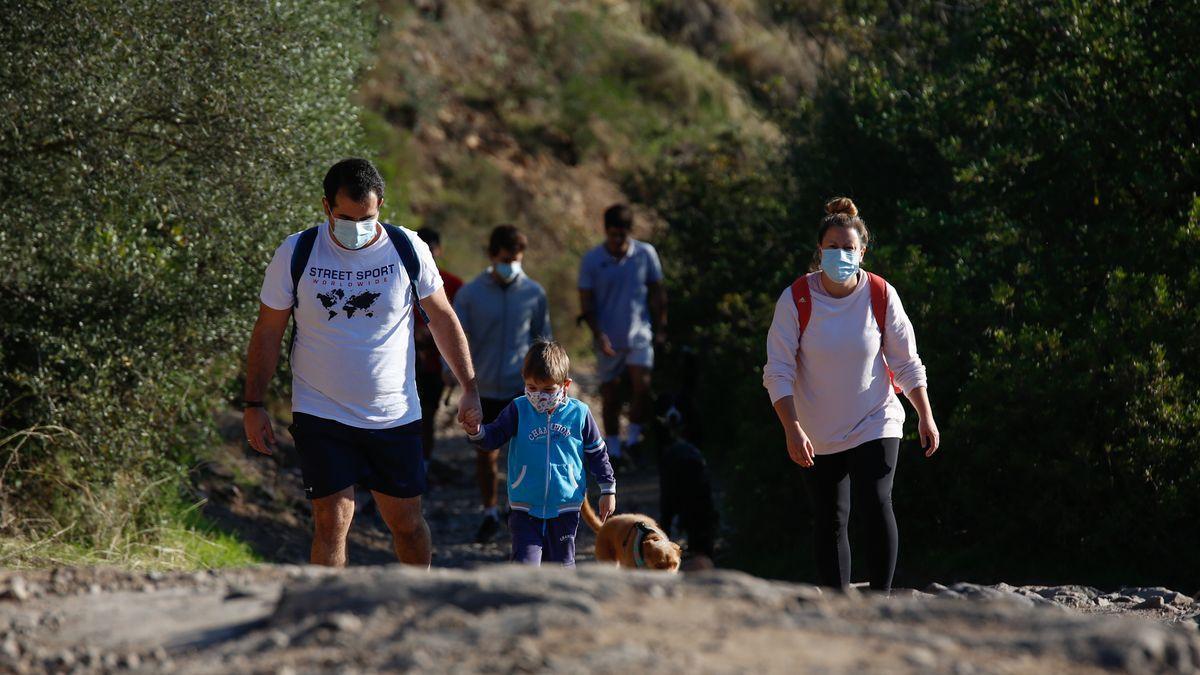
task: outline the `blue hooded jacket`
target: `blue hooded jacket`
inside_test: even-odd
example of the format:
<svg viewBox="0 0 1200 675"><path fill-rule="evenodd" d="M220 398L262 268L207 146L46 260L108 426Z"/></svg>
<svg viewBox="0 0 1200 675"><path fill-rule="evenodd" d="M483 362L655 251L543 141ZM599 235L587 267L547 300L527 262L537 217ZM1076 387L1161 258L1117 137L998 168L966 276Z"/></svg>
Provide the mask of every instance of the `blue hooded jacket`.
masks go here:
<svg viewBox="0 0 1200 675"><path fill-rule="evenodd" d="M522 396L511 401L493 422L482 426L479 433L469 438L480 449L497 448L510 441L507 466L509 503L512 509L524 511L537 518L546 519L555 517L562 513L580 510L586 495L586 484L583 474L585 464L597 481L603 494L615 494L615 480L602 435L587 405L576 399L569 397L549 414L538 413L526 397Z"/></svg>

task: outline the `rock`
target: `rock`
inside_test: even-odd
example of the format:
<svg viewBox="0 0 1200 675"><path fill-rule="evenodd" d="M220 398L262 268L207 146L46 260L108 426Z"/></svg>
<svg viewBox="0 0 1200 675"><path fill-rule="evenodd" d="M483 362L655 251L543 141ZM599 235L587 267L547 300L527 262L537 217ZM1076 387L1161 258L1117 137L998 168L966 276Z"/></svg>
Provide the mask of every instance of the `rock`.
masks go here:
<svg viewBox="0 0 1200 675"><path fill-rule="evenodd" d="M350 613L343 612L333 614L324 622L324 626L340 631L347 632L356 632L362 629L363 622L359 617Z"/></svg>
<svg viewBox="0 0 1200 675"><path fill-rule="evenodd" d="M919 647L909 651L904 657L905 661L917 668L923 670L931 670L936 668L938 661L937 656L932 650L923 647Z"/></svg>
<svg viewBox="0 0 1200 675"><path fill-rule="evenodd" d="M1093 597L1089 596L1085 594L1071 591L1056 590L1053 594L1048 595L1043 593L1039 594L1044 598L1071 607L1079 607L1093 604Z"/></svg>
<svg viewBox="0 0 1200 675"><path fill-rule="evenodd" d="M285 632L278 630L272 630L267 636L267 646L270 648L279 649L286 648L291 642L290 636Z"/></svg>
<svg viewBox="0 0 1200 675"><path fill-rule="evenodd" d="M1168 604L1178 607L1185 608L1192 606L1194 604L1194 600L1186 595L1178 592L1174 592L1169 596L1164 596L1164 598Z"/></svg>
<svg viewBox="0 0 1200 675"><path fill-rule="evenodd" d="M956 583L948 590L968 598L978 600L995 600L1014 603L1026 606L1032 606L1035 602L1026 596L1013 592L1006 591L993 587L967 583Z"/></svg>
<svg viewBox="0 0 1200 675"><path fill-rule="evenodd" d="M942 584L934 582L928 585L924 590L924 592L933 595L937 595L948 590L948 587Z"/></svg>
<svg viewBox="0 0 1200 675"><path fill-rule="evenodd" d="M1049 587L1036 591L1039 595L1048 599L1056 599L1059 597L1066 597L1079 602L1089 602L1100 595L1099 591L1094 587L1078 585L1063 585L1057 586Z"/></svg>
<svg viewBox="0 0 1200 675"><path fill-rule="evenodd" d="M544 579L522 575L516 566L498 567L485 576L458 570L434 570L427 572L395 566L347 574L292 581L284 589L271 621L275 627L299 623L309 616L339 612L363 615L378 609L433 604L448 604L472 613L523 605L550 605L591 614L598 612L596 599L604 596L603 584L593 577L586 578L564 570L542 570ZM642 581L664 575L651 573L640 573L636 576ZM747 579L767 584L746 574ZM692 578L705 577L712 573L705 573Z"/></svg>
<svg viewBox="0 0 1200 675"><path fill-rule="evenodd" d="M1164 587L1127 587L1120 590L1121 595L1135 596L1144 599L1148 599L1153 597L1166 596L1170 596L1176 592Z"/></svg>
<svg viewBox="0 0 1200 675"><path fill-rule="evenodd" d="M21 653L20 645L13 636L9 635L0 646L0 653L10 658L15 659L19 657Z"/></svg>
<svg viewBox="0 0 1200 675"><path fill-rule="evenodd" d="M7 587L0 593L0 599L13 600L17 602L23 602L29 599L31 595L30 589L24 578L20 576L13 576L8 581Z"/></svg>
<svg viewBox="0 0 1200 675"><path fill-rule="evenodd" d="M787 606L797 599L804 601L813 601L824 597L823 591L819 587L803 584L780 584L764 580L745 573L729 570L713 570L688 574L683 580L685 590L697 589L705 593L712 593L719 597L752 600L770 607L778 608ZM642 578L651 581L659 581L673 584L678 582L676 577L669 577L664 580L661 575L650 572L642 572ZM845 595L850 596L857 595L857 591L848 589Z"/></svg>
<svg viewBox="0 0 1200 675"><path fill-rule="evenodd" d="M1193 636L1150 623L1107 621L1089 636L1075 635L1070 637L1065 646L1069 654L1081 661L1091 662L1106 668L1134 672L1192 672L1200 666L1200 651Z"/></svg>
<svg viewBox="0 0 1200 675"><path fill-rule="evenodd" d="M1167 604L1163 596L1153 596L1148 599L1132 607L1135 610L1158 610L1166 608Z"/></svg>
<svg viewBox="0 0 1200 675"><path fill-rule="evenodd" d="M1122 589L1121 594L1123 595L1137 597L1143 600L1149 600L1155 598L1162 598L1166 604L1184 608L1192 606L1195 602L1193 599L1185 594L1162 587L1131 587Z"/></svg>

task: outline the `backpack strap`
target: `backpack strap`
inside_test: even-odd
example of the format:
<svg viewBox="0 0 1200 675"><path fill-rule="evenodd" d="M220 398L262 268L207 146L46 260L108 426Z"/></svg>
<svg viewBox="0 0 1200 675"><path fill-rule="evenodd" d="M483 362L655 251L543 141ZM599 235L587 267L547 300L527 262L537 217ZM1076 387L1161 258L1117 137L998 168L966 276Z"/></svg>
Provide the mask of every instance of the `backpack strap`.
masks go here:
<svg viewBox="0 0 1200 675"><path fill-rule="evenodd" d="M887 297L888 293L886 281L880 276L870 272L866 272L869 284L870 295L872 312L882 335L886 334L886 319Z"/></svg>
<svg viewBox="0 0 1200 675"><path fill-rule="evenodd" d="M808 275L801 275L791 286L792 297L797 310L799 328L797 346L799 350L799 342L802 337L811 317L812 311L812 304L811 291L808 281Z"/></svg>
<svg viewBox="0 0 1200 675"><path fill-rule="evenodd" d="M296 244L291 256L290 269L293 288L293 308L298 307L298 296L297 292L299 283L303 275L304 269L313 249L318 231L318 226L314 226L302 232L297 239Z"/></svg>
<svg viewBox="0 0 1200 675"><path fill-rule="evenodd" d="M293 310L291 319L291 336L289 340L289 346L288 353L290 362L296 336L295 309L298 305L298 288L299 284L315 243L319 227L315 226L301 232L297 240L290 261L290 270L293 287Z"/></svg>
<svg viewBox="0 0 1200 675"><path fill-rule="evenodd" d="M410 238L404 233L402 228L383 222L383 226L400 257L404 267L409 277L414 306L421 319L428 325L429 317L421 305L417 287L417 280L420 276L421 266L416 250Z"/></svg>
<svg viewBox="0 0 1200 675"><path fill-rule="evenodd" d="M886 315L888 300L888 289L886 281L880 276L870 272L866 272L869 285L872 314L881 333L881 351L883 346L883 340L886 335ZM893 371L886 365L886 356L884 360L888 375L893 388L897 394L903 391L895 383Z"/></svg>

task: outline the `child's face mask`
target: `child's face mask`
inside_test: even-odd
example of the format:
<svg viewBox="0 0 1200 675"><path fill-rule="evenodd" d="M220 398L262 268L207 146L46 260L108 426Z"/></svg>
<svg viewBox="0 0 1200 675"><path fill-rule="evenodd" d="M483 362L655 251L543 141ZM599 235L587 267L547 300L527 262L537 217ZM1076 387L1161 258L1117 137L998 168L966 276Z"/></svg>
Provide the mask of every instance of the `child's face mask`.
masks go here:
<svg viewBox="0 0 1200 675"><path fill-rule="evenodd" d="M541 391L535 391L527 386L525 390L525 395L527 399L537 412L547 414L551 412L566 399L566 387L560 387L551 392Z"/></svg>

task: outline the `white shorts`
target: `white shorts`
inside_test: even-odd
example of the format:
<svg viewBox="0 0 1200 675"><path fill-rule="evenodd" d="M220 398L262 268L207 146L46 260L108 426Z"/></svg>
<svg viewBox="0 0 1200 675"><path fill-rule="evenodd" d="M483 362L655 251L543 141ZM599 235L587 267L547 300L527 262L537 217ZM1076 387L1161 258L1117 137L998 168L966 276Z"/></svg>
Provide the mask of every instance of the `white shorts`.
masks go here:
<svg viewBox="0 0 1200 675"><path fill-rule="evenodd" d="M654 357L654 346L648 345L644 347L619 349L615 356L607 356L597 350L597 368L601 383L611 382L620 378L629 366L635 366L644 367L649 369L653 367Z"/></svg>

